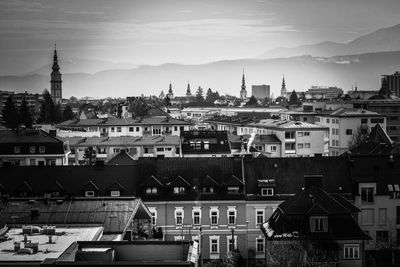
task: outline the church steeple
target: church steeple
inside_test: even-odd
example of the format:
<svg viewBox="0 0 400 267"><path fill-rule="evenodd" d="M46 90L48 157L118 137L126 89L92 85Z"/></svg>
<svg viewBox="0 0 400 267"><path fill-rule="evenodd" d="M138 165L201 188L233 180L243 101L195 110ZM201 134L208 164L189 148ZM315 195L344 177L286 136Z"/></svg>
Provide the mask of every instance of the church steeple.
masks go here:
<svg viewBox="0 0 400 267"><path fill-rule="evenodd" d="M245 82L245 75L244 70L243 68L242 82L240 94L240 97L242 100L246 100L247 98L247 94Z"/></svg>
<svg viewBox="0 0 400 267"><path fill-rule="evenodd" d="M281 88L281 97L285 97L286 99L287 95L287 92L285 80L285 79L284 75L283 78Z"/></svg>
<svg viewBox="0 0 400 267"><path fill-rule="evenodd" d="M50 84L51 82L51 95L54 103L57 104L61 103L62 99L62 82L59 64L58 63L58 57L57 53L56 44L54 48L53 61L51 79Z"/></svg>
<svg viewBox="0 0 400 267"><path fill-rule="evenodd" d="M172 89L172 85L170 82L169 87L168 94L167 95L170 99L174 97L173 90Z"/></svg>
<svg viewBox="0 0 400 267"><path fill-rule="evenodd" d="M188 83L187 87L186 96L191 96L192 94L191 95L190 83Z"/></svg>

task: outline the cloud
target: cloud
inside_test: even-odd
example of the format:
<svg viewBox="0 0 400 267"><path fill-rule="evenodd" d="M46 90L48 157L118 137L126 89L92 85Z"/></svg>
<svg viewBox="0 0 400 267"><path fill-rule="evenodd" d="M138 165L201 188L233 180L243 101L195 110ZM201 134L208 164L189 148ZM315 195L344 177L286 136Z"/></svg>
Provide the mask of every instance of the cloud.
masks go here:
<svg viewBox="0 0 400 267"><path fill-rule="evenodd" d="M0 9L4 12L41 12L50 8L52 8L50 6L46 5L45 5L39 1L29 0L2 0L0 3Z"/></svg>

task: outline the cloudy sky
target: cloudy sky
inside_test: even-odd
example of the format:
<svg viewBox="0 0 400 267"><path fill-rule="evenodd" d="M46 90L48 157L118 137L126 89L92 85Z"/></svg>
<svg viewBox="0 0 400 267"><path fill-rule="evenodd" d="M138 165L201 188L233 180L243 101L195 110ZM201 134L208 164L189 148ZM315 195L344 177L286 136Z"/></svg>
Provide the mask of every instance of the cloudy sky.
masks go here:
<svg viewBox="0 0 400 267"><path fill-rule="evenodd" d="M55 42L65 57L77 57L89 59L98 59L115 62L128 62L136 65L143 64L162 64L168 62L192 64L208 62L217 60L255 57L270 49L280 46L290 47L324 41L346 42L364 34L399 23L400 0L212 0L66 0L0 0L0 58L10 61L10 73L13 62L27 61L33 54L40 55L48 54Z"/></svg>

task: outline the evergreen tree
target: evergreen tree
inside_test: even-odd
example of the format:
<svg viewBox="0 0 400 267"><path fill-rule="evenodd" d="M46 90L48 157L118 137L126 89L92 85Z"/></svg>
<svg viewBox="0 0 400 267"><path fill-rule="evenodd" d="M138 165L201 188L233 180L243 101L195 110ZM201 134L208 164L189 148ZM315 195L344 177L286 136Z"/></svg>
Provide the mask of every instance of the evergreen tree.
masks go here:
<svg viewBox="0 0 400 267"><path fill-rule="evenodd" d="M19 123L18 112L16 107L11 96L9 96L4 106L2 111L3 121L3 125L9 128L15 129L18 127Z"/></svg>
<svg viewBox="0 0 400 267"><path fill-rule="evenodd" d="M55 117L53 113L55 108L53 101L49 92L47 91L49 90L44 90L43 95L43 100L40 111L39 117L39 121L42 123L50 124L54 123L54 119Z"/></svg>
<svg viewBox="0 0 400 267"><path fill-rule="evenodd" d="M63 112L63 116L62 116L64 121L68 120L72 120L75 116L75 115L72 110L71 106L67 105L66 105L64 110Z"/></svg>
<svg viewBox="0 0 400 267"><path fill-rule="evenodd" d="M203 102L204 100L203 93L203 89L199 86L196 92L196 101L199 102Z"/></svg>
<svg viewBox="0 0 400 267"><path fill-rule="evenodd" d="M149 110L152 108L144 102L141 98L136 98L128 104L128 111L132 113L134 117L142 117L147 115Z"/></svg>
<svg viewBox="0 0 400 267"><path fill-rule="evenodd" d="M253 96L251 96L249 100L245 105L246 106L257 106L258 104L258 103L257 99Z"/></svg>
<svg viewBox="0 0 400 267"><path fill-rule="evenodd" d="M208 88L206 95L206 101L209 102L213 102L213 93L211 89L212 88Z"/></svg>
<svg viewBox="0 0 400 267"><path fill-rule="evenodd" d="M52 113L52 123L58 123L62 121L62 115L61 106L60 104L56 104L54 107L54 109Z"/></svg>
<svg viewBox="0 0 400 267"><path fill-rule="evenodd" d="M84 152L83 158L84 160L84 165L88 165L91 166L95 165L96 161L96 151L92 148L94 147L87 147Z"/></svg>
<svg viewBox="0 0 400 267"><path fill-rule="evenodd" d="M295 90L293 90L290 96L289 100L289 104L292 105L297 105L300 101Z"/></svg>
<svg viewBox="0 0 400 267"><path fill-rule="evenodd" d="M19 109L19 115L18 113L19 120L19 124L21 124L25 125L26 128L32 128L33 118L30 108L28 106L25 98L22 99L21 105Z"/></svg>
<svg viewBox="0 0 400 267"><path fill-rule="evenodd" d="M172 106L171 105L171 101L168 95L164 98L164 103L166 107Z"/></svg>

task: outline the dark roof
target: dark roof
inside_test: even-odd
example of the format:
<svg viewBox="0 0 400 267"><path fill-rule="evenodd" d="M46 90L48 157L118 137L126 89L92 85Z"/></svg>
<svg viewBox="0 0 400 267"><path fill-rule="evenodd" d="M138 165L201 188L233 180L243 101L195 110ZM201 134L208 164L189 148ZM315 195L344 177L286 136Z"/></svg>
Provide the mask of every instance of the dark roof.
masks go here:
<svg viewBox="0 0 400 267"><path fill-rule="evenodd" d="M63 141L62 140L42 130L30 129L20 129L16 131L8 129L10 130L0 130L0 144L4 144L13 143L15 144L20 143L28 143L32 144L39 143L54 143L56 144L61 143L62 145Z"/></svg>
<svg viewBox="0 0 400 267"><path fill-rule="evenodd" d="M228 140L228 135L226 131L185 131L181 133L181 141L182 152L185 156L185 154L231 154L230 146ZM207 149L205 143L209 144Z"/></svg>
<svg viewBox="0 0 400 267"><path fill-rule="evenodd" d="M347 197L351 197L354 190L354 185L352 182L349 170L349 163L346 158L338 157L300 157L296 158L245 158L246 191L249 199L260 198L260 190L258 186L258 180L274 180L275 186L275 196L262 198L276 198L285 199L289 196L299 192L304 185L304 181L303 177L307 175L322 175L322 188L330 193L337 193L345 195Z"/></svg>
<svg viewBox="0 0 400 267"><path fill-rule="evenodd" d="M102 225L104 228L104 234L119 233L123 233L134 217L139 208L144 209L143 204L140 199L134 198L73 198L68 200L55 200L37 199L33 200L21 199L9 199L7 202L3 203L2 210L0 214L0 224L40 224L53 225L89 224Z"/></svg>
<svg viewBox="0 0 400 267"><path fill-rule="evenodd" d="M352 216L353 213L359 211L356 207L346 200L335 195L330 194L318 186L314 185L310 185L289 199L279 205L278 209L276 210L266 223L261 226L262 230L269 239L280 239L288 234L298 233L298 236L307 238L313 240L363 240L371 238L363 232ZM327 231L319 232L312 232L310 229L310 216L327 216L328 222Z"/></svg>
<svg viewBox="0 0 400 267"><path fill-rule="evenodd" d="M369 155L370 156L351 156L349 160L351 164L350 171L353 181L368 183L372 182L377 184L377 195L389 195L388 185L400 185L400 156L398 155L388 156L390 155L377 155L373 156Z"/></svg>
<svg viewBox="0 0 400 267"><path fill-rule="evenodd" d="M107 162L107 165L130 165L134 164L135 160L124 150L121 150L120 153L117 154Z"/></svg>
<svg viewBox="0 0 400 267"><path fill-rule="evenodd" d="M259 119L255 117L251 116L250 117L244 116L230 116L218 115L216 116L215 116L206 120L205 121L205 122L210 123L218 123L229 124L239 126L245 125L251 122L255 122L259 121Z"/></svg>
<svg viewBox="0 0 400 267"><path fill-rule="evenodd" d="M58 187L62 187L61 191L66 195L77 196L82 196L90 184L91 190L94 188L99 196L110 196L110 188L116 181L127 190L120 195L131 196L135 196L137 187L135 182L138 180L137 173L137 165L107 166L48 166L44 167L38 166L10 167L4 167L0 168L0 183L5 188L6 194L12 195L19 191L26 191L27 185L32 189L30 191L33 195L42 197L47 193L58 191Z"/></svg>

